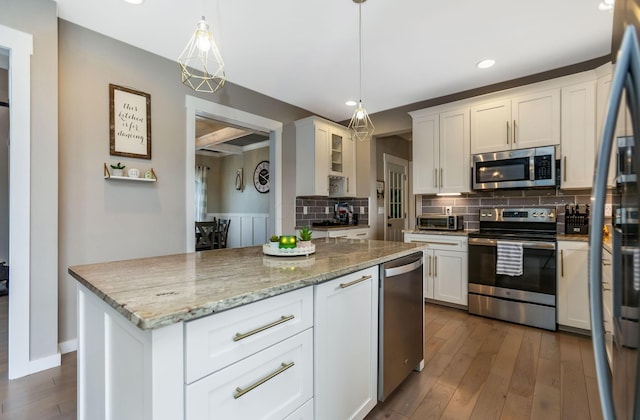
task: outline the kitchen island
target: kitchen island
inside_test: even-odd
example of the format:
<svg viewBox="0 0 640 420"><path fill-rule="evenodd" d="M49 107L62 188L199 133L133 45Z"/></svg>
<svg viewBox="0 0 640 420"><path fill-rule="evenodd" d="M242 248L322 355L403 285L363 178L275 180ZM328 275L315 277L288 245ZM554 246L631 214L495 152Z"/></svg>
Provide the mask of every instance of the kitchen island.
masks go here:
<svg viewBox="0 0 640 420"><path fill-rule="evenodd" d="M366 348L373 348L377 337L377 265L424 249L422 245L379 241L332 239L314 240L317 252L307 257L271 257L263 255L261 247L219 250L69 267L69 273L80 282L78 294L78 411L80 419L177 419L216 418L233 404L251 405L238 408L241 413L255 413L280 418L295 414L299 418L313 418L314 376L319 367L314 346L320 344L314 319L323 318L316 310L325 306L314 303L314 289L317 285L340 279L340 287L364 291L357 296L351 309L360 315L359 305L364 305L369 317L357 319L367 320ZM263 365L283 354L289 354L278 370L267 375L254 373ZM277 376L265 389L266 395L262 398L251 381L244 379L241 367L264 383ZM363 368L370 381L375 375L374 353L370 353L371 363ZM263 316L274 321L255 331L249 327ZM218 386L237 379L238 384L223 391L219 401L216 393ZM367 404L375 404L375 390ZM268 405L255 408L258 401ZM270 412L269 404L277 404Z"/></svg>

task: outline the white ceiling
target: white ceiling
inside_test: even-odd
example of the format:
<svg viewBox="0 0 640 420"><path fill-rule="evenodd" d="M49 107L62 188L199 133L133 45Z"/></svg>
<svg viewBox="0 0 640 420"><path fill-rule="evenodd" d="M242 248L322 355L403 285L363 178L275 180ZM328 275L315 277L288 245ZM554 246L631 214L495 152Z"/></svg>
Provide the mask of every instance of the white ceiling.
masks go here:
<svg viewBox="0 0 640 420"><path fill-rule="evenodd" d="M369 114L424 100L516 78L607 55L610 50L613 13L598 10L599 0L370 0L362 5L363 37L363 82L362 100ZM61 18L173 60L179 56L195 28L196 21L204 14L209 22L225 62L227 80L337 121L349 119L354 110L344 105L345 100L358 98L358 5L351 0L146 0L138 7L120 0L57 0ZM498 63L489 70L478 70L475 63L487 57L494 58ZM176 65L176 84L179 77Z"/></svg>

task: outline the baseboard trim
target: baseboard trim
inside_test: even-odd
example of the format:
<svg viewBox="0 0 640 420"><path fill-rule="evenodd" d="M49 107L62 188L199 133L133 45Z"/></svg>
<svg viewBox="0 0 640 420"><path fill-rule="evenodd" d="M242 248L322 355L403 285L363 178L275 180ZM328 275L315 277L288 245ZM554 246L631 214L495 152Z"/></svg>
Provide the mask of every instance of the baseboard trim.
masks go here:
<svg viewBox="0 0 640 420"><path fill-rule="evenodd" d="M61 353L56 353L56 354L35 360L30 361L28 368L29 374L40 372L45 370L60 366L61 362Z"/></svg>
<svg viewBox="0 0 640 420"><path fill-rule="evenodd" d="M65 354L70 352L77 351L78 346L77 339L72 339L58 344L59 350L61 354Z"/></svg>

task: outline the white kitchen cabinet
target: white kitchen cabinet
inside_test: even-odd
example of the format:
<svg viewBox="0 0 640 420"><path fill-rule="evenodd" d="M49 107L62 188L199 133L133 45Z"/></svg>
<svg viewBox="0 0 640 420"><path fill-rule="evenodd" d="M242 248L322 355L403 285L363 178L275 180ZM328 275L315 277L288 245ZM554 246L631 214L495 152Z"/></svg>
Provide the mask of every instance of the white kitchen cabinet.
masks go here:
<svg viewBox="0 0 640 420"><path fill-rule="evenodd" d="M314 327L315 341L315 419L361 419L377 404L378 322L378 267L372 267L315 286L315 323Z"/></svg>
<svg viewBox="0 0 640 420"><path fill-rule="evenodd" d="M613 296L612 287L613 283L612 262L612 254L607 249L603 247L602 254L602 288L603 310L603 314L605 337L605 347L610 368L612 367L613 337L614 332L613 327Z"/></svg>
<svg viewBox="0 0 640 420"><path fill-rule="evenodd" d="M604 128L604 122L607 111L612 77L611 70L611 64L608 63L597 69L599 76L597 80L596 95L596 137L595 154L598 156ZM624 93L622 94L621 105L614 133L614 138L630 135L632 134L631 118L627 108L622 106L626 101ZM610 187L615 187L616 169L617 164L615 150L617 146L614 141L612 156L610 160L607 185Z"/></svg>
<svg viewBox="0 0 640 420"><path fill-rule="evenodd" d="M321 238L336 238L359 239L370 239L370 227L364 227L362 228L340 229L332 229L325 231L314 231L314 237Z"/></svg>
<svg viewBox="0 0 640 420"><path fill-rule="evenodd" d="M424 277L424 298L463 306L468 306L468 268L467 237L459 235L433 235L418 233L405 233L405 243L418 242L429 246L425 252Z"/></svg>
<svg viewBox="0 0 640 420"><path fill-rule="evenodd" d="M283 419L313 397L313 329L308 329L302 332L204 378L186 386L185 395L185 417L190 420L239 419Z"/></svg>
<svg viewBox="0 0 640 420"><path fill-rule="evenodd" d="M596 103L596 84L594 80L562 88L561 92L562 102L562 117L561 128L562 140L561 189L592 188L595 158Z"/></svg>
<svg viewBox="0 0 640 420"><path fill-rule="evenodd" d="M479 103L471 107L470 113L471 125L471 144L470 149L472 154L545 146L560 144L560 89L550 89L538 92L524 93L515 97Z"/></svg>
<svg viewBox="0 0 640 420"><path fill-rule="evenodd" d="M588 282L588 243L576 241L557 241L559 262L557 266L557 321L559 325L587 330L591 330Z"/></svg>
<svg viewBox="0 0 640 420"><path fill-rule="evenodd" d="M470 191L469 119L469 108L468 107L432 114L429 109L409 113L413 119L413 194L457 193Z"/></svg>
<svg viewBox="0 0 640 420"><path fill-rule="evenodd" d="M301 120L296 121L296 196L305 196L356 197L356 159L355 144L345 127L327 120L312 116Z"/></svg>

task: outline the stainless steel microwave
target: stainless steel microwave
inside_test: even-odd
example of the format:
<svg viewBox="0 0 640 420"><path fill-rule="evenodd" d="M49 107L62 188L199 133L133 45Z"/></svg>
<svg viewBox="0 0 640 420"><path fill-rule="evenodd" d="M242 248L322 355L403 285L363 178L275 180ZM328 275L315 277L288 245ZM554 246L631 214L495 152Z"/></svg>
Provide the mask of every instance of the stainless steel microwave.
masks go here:
<svg viewBox="0 0 640 420"><path fill-rule="evenodd" d="M420 230L460 230L464 228L463 220L463 216L439 214L425 214L417 216L417 228Z"/></svg>
<svg viewBox="0 0 640 420"><path fill-rule="evenodd" d="M556 185L556 173L555 146L543 147L473 155L473 177L472 181L474 190L492 190L496 189L552 186Z"/></svg>

